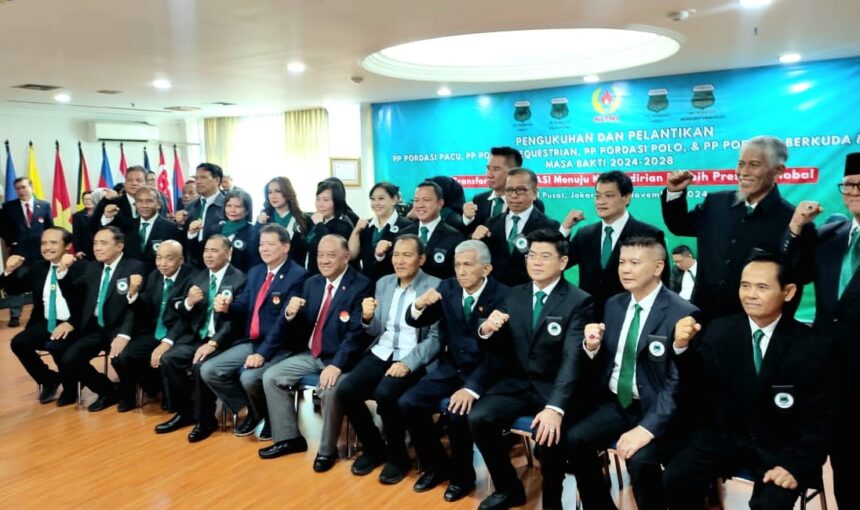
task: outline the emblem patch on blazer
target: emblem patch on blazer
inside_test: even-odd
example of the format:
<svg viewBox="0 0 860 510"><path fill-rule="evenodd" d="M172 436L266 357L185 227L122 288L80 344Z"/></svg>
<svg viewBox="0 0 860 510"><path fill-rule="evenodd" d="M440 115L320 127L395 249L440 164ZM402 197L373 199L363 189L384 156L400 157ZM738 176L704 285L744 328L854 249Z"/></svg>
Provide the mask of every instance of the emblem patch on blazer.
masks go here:
<svg viewBox="0 0 860 510"><path fill-rule="evenodd" d="M339 313L339 320L344 323L348 322L350 320L350 316L348 312L344 310Z"/></svg>
<svg viewBox="0 0 860 510"><path fill-rule="evenodd" d="M395 233L395 234L399 232L399 227L396 225L390 225L389 230L391 233Z"/></svg>
<svg viewBox="0 0 860 510"><path fill-rule="evenodd" d="M233 241L233 247L239 250L240 250L244 249L245 245L244 241L240 239L237 239Z"/></svg>
<svg viewBox="0 0 860 510"><path fill-rule="evenodd" d="M445 256L444 252L436 252L434 255L434 260L437 264L441 264L445 262Z"/></svg>
<svg viewBox="0 0 860 510"><path fill-rule="evenodd" d="M45 221L43 217L39 217L37 221L40 223L44 223L44 221Z"/></svg>
<svg viewBox="0 0 860 510"><path fill-rule="evenodd" d="M656 340L649 343L649 351L652 355L656 357L660 357L664 355L666 351L666 349L662 342Z"/></svg>
<svg viewBox="0 0 860 510"><path fill-rule="evenodd" d="M162 241L160 240L156 241L153 241L152 244L153 251L157 251Z"/></svg>
<svg viewBox="0 0 860 510"><path fill-rule="evenodd" d="M129 285L128 280L127 278L123 278L116 281L116 288L119 294L125 294L128 290Z"/></svg>
<svg viewBox="0 0 860 510"><path fill-rule="evenodd" d="M784 392L778 392L774 397L774 401L775 405L781 409L788 409L792 407L794 403L794 397L790 393Z"/></svg>
<svg viewBox="0 0 860 510"><path fill-rule="evenodd" d="M547 331L550 335L555 336L557 336L561 334L562 329L561 325L557 322L550 322L547 326Z"/></svg>
<svg viewBox="0 0 860 510"><path fill-rule="evenodd" d="M521 234L515 238L514 245L516 249L525 254L528 248L528 244L527 240L523 234Z"/></svg>
<svg viewBox="0 0 860 510"><path fill-rule="evenodd" d="M281 301L281 297L279 293L273 293L272 297L272 301L273 305L277 306L280 305Z"/></svg>
<svg viewBox="0 0 860 510"><path fill-rule="evenodd" d="M230 288L223 288L220 293L223 296L227 298L233 297L232 296L232 289Z"/></svg>

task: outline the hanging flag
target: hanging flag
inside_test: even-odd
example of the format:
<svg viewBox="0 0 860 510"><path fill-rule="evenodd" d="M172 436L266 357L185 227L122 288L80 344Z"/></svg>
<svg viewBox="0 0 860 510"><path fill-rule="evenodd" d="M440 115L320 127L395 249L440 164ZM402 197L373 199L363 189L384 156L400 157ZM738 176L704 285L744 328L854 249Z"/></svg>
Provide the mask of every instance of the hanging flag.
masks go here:
<svg viewBox="0 0 860 510"><path fill-rule="evenodd" d="M182 190L185 181L179 159L176 145L174 145L173 150L174 154L173 177L173 198L176 209L178 209L180 203L181 205Z"/></svg>
<svg viewBox="0 0 860 510"><path fill-rule="evenodd" d="M8 140L5 141L5 146L7 158L6 163L5 186L5 194L4 201L12 200L16 195L14 186L14 182L17 178L9 146Z"/></svg>
<svg viewBox="0 0 860 510"><path fill-rule="evenodd" d="M53 220L54 226L62 227L71 232L72 230L72 224L71 220L72 210L63 167L61 162L58 142L56 142L56 150L54 174L52 205Z"/></svg>
<svg viewBox="0 0 860 510"><path fill-rule="evenodd" d="M147 150L145 145L143 148L143 153L144 167L148 173L151 170Z"/></svg>
<svg viewBox="0 0 860 510"><path fill-rule="evenodd" d="M119 170L121 175L124 181L126 174L128 168L124 152L124 144L120 142L120 147L121 157L119 166Z"/></svg>
<svg viewBox="0 0 860 510"><path fill-rule="evenodd" d="M106 151L105 142L102 143L103 159L99 181L99 187L104 188L113 188L114 184L111 170L110 165Z"/></svg>
<svg viewBox="0 0 860 510"><path fill-rule="evenodd" d="M173 204L173 200L171 196L169 177L167 172L165 160L161 144L159 144L159 162L157 184L158 191L166 197L168 210L169 214L174 212Z"/></svg>
<svg viewBox="0 0 860 510"><path fill-rule="evenodd" d="M79 166L77 180L77 187L78 191L77 195L76 210L79 211L84 209L83 200L83 196L84 192L91 191L90 181L88 173L88 169L81 146L81 142L78 142L79 154Z"/></svg>
<svg viewBox="0 0 860 510"><path fill-rule="evenodd" d="M33 195L40 200L45 200L38 168L37 167L34 147L32 141L29 144L28 171L28 177L33 191Z"/></svg>

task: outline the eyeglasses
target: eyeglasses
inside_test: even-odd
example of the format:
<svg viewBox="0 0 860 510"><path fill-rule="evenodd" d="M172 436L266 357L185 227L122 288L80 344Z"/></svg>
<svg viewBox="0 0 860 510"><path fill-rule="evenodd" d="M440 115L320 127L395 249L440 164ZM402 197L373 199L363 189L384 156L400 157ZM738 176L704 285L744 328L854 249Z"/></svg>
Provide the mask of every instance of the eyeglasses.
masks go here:
<svg viewBox="0 0 860 510"><path fill-rule="evenodd" d="M860 182L844 182L842 183L836 184L841 194L846 195L860 192Z"/></svg>
<svg viewBox="0 0 860 510"><path fill-rule="evenodd" d="M558 255L554 255L549 253L538 253L530 251L526 254L526 258L530 260L539 260L545 263L553 261L559 259Z"/></svg>
<svg viewBox="0 0 860 510"><path fill-rule="evenodd" d="M530 191L530 188L523 186L512 188L505 188L504 191L506 195L512 195L517 196L522 195Z"/></svg>

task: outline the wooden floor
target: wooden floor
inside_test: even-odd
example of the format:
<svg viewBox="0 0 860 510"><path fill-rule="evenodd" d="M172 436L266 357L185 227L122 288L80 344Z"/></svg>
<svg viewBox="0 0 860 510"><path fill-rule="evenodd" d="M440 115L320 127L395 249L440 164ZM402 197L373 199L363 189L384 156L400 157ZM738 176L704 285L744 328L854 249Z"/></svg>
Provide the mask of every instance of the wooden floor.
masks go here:
<svg viewBox="0 0 860 510"><path fill-rule="evenodd" d="M257 458L257 448L270 444L220 431L201 443L190 445L186 438L187 430L157 436L152 428L169 417L156 401L147 403L143 409L119 415L114 407L99 413L90 413L80 406L57 407L53 404L38 404L36 387L7 346L12 336L21 329L8 329L8 310L0 311L0 509L169 509L225 508L286 509L406 509L410 508L458 510L475 508L490 491L488 477L478 454L478 489L470 496L454 504L443 501L444 486L419 495L410 488L418 476L414 471L398 486L381 486L376 479L379 470L366 477L354 477L349 470L351 461L342 459L330 472L315 474L311 467L317 444L320 421L307 401L300 411L301 425L310 444L310 452L267 461ZM530 498L525 508L540 509L540 468L526 468L522 448L515 448L512 454ZM745 508L751 489L743 483L729 482L726 486L726 509ZM574 509L575 480L570 476L565 482L565 508ZM629 487L626 483L618 505L623 510L635 509ZM95 397L85 390L84 406ZM817 501L808 508L819 508ZM836 508L831 499L829 509Z"/></svg>

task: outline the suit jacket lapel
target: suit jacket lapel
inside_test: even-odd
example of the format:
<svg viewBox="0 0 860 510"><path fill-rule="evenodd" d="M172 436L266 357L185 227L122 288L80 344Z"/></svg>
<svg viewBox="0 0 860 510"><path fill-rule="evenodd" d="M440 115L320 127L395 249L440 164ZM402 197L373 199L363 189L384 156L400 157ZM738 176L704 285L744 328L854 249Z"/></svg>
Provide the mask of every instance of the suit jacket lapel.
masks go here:
<svg viewBox="0 0 860 510"><path fill-rule="evenodd" d="M387 285L383 290L380 297L378 309L379 311L379 318L381 326L384 329L387 322L393 299L393 295L397 285L397 278L390 280L391 284Z"/></svg>
<svg viewBox="0 0 860 510"><path fill-rule="evenodd" d="M569 286L562 275L557 285L546 299L540 315L534 328L530 328L530 343L534 342L538 333L543 326L547 316L551 316L564 300L568 292ZM533 310L533 305L534 298L531 294L528 302L531 306L530 310ZM528 315L530 320L531 314ZM531 321L528 325L531 326Z"/></svg>
<svg viewBox="0 0 860 510"><path fill-rule="evenodd" d="M621 332L629 305L632 298L628 291L620 304L621 309L619 314L605 314L604 319L607 331L612 331L618 333L605 338L607 352L612 360L614 359L620 342L620 336Z"/></svg>
<svg viewBox="0 0 860 510"><path fill-rule="evenodd" d="M586 247L588 255L593 261L600 261L602 247L601 244L602 221L591 226L592 231L587 233L586 240Z"/></svg>
<svg viewBox="0 0 860 510"><path fill-rule="evenodd" d="M790 348L793 338L788 330L791 323L791 319L787 317L783 316L775 329L763 358L760 373L758 377L758 386L759 392L766 390L770 384L772 378L780 364L783 354Z"/></svg>
<svg viewBox="0 0 860 510"><path fill-rule="evenodd" d="M348 290L351 283L354 278L353 271L355 271L348 266L340 283L340 287L336 291L329 308L326 323L332 320L339 311L340 304L343 300L345 295ZM321 306L321 300L320 302L317 306Z"/></svg>
<svg viewBox="0 0 860 510"><path fill-rule="evenodd" d="M668 303L667 289L663 287L658 294L645 322L640 329L637 345L637 357L646 347L648 343L647 338L663 321L666 316L666 310Z"/></svg>

